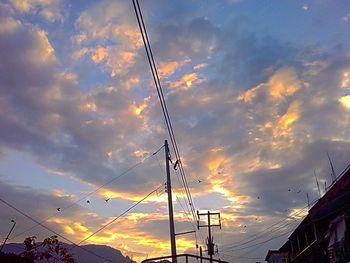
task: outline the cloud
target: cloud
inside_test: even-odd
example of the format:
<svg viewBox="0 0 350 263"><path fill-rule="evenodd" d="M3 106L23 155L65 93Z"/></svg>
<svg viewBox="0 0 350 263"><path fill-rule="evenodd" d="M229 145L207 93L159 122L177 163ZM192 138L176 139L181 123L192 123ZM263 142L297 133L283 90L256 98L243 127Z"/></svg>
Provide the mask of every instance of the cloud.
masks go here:
<svg viewBox="0 0 350 263"><path fill-rule="evenodd" d="M64 17L63 12L63 6L60 0L10 0L10 2L15 10L22 13L37 14L38 14L48 21L51 22L59 21L63 21Z"/></svg>
<svg viewBox="0 0 350 263"><path fill-rule="evenodd" d="M41 221L46 218L55 216L58 213L56 209L58 207L64 207L70 204L73 201L67 196L56 196L44 191L39 192L35 189L28 187L20 187L9 184L2 181L0 185L3 199L21 211L39 221ZM17 236L15 241L19 242L23 241L26 237L36 235L38 239L42 239L52 235L53 233L39 226L34 227L36 223L25 217L3 203L0 203L2 212L1 223L2 231L4 232L8 231L8 227L11 219L15 220L17 224L11 236L13 237ZM68 211L62 212L62 218L78 218L78 215L86 214L86 211L77 205ZM47 222L42 223L47 226L52 230L57 231L57 224L50 224L55 220L50 220Z"/></svg>
<svg viewBox="0 0 350 263"><path fill-rule="evenodd" d="M104 60L105 60L108 55L108 53L107 49L102 47L98 47L95 51L91 57L91 59L92 59L94 63L98 64L102 62Z"/></svg>
<svg viewBox="0 0 350 263"><path fill-rule="evenodd" d="M349 161L347 150L350 139L348 97L350 60L347 53L338 49L333 51L307 46L297 46L274 38L245 33L241 25L233 27L231 22L219 24L199 10L193 10L190 3L156 5L152 2L145 5L145 16L167 103L194 199L197 208L214 209L221 206L224 224L223 239L227 242L238 241L305 205L305 192L313 199L318 197L313 175L315 170L320 181L330 183L328 162L324 152L330 152L338 175ZM101 1L93 4L79 14L70 40L73 45L72 60L66 65L52 32L24 22L6 12L1 12L0 41L0 142L1 152L12 151L25 152L49 172L71 177L96 187L109 181L160 147L166 135L162 116L138 30L130 2ZM66 216L57 215L51 221L62 233L82 239L115 216L102 198L111 198L111 202L126 208L165 181L162 151L99 191L90 207L77 206L77 211ZM90 241L110 244L128 251L147 251L155 256L168 251L165 196L153 195L136 211L98 235ZM57 189L52 193L37 197L48 201L47 210L73 198L70 193ZM86 85L86 78L91 77L83 69L86 65L98 73L97 84ZM178 230L192 227L185 221L186 216L176 201L176 206L183 212L177 213ZM191 237L179 240L180 250L190 250L194 245ZM173 188L180 200L184 196L175 178ZM169 17L164 23L159 23L157 15ZM183 12L175 15L168 5ZM155 8L164 8L164 12L153 12ZM35 206L26 202L24 208ZM6 214L5 219L14 214ZM172 169L173 179L176 172Z"/></svg>
<svg viewBox="0 0 350 263"><path fill-rule="evenodd" d="M341 96L343 97L339 98L339 101L343 107L349 110L350 110L350 95L345 95L347 96Z"/></svg>

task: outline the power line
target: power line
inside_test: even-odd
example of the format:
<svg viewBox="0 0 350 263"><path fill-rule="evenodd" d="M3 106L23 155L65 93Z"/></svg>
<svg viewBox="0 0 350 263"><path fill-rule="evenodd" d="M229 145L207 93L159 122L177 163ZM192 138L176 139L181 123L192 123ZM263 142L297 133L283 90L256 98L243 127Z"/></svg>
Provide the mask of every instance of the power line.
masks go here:
<svg viewBox="0 0 350 263"><path fill-rule="evenodd" d="M291 216L295 216L298 215L304 210L310 206L308 205L296 211L289 216L288 216L284 219L273 224L269 227L260 232L256 233L255 234L244 239L238 242L235 242L228 245L228 247L235 247L250 243L256 240L265 235L266 231L281 223L282 223L287 220L290 219ZM340 173L341 174L337 177L339 181L339 177L340 178L347 172L350 167L350 164L345 167L345 169ZM311 206L313 205L320 200L320 198L316 198L316 199L312 201ZM270 234L286 226L280 226L273 230ZM347 194L349 193L347 192L344 193L337 197L337 199L342 197ZM241 242L246 240L249 240L246 242L242 242L244 243Z"/></svg>
<svg viewBox="0 0 350 263"><path fill-rule="evenodd" d="M92 237L104 229L112 224L117 220L126 214L134 208L145 200L154 193L158 191L160 188L164 187L165 184L162 184L162 185L158 187L149 193L141 199L135 203L130 207L127 209L122 213L106 224L85 238L76 245L78 246Z"/></svg>
<svg viewBox="0 0 350 263"><path fill-rule="evenodd" d="M194 227L195 231L198 232L200 238L203 246L207 245L206 244L205 240L200 229L198 229L196 225L197 223L197 221L191 220L188 215L188 213L192 214L191 213L190 209L184 197L185 195L182 189L183 188L180 188L180 190L182 194L183 199L187 209L185 212L189 220L189 221L193 221L191 223ZM178 172L179 171L175 170L176 177L179 183L180 187L181 187L181 184L179 177ZM180 201L178 197L176 196L182 208L185 210ZM197 235L196 238L197 240Z"/></svg>
<svg viewBox="0 0 350 263"><path fill-rule="evenodd" d="M222 247L226 248L223 250L227 250L233 248L242 246L248 244L264 237L280 230L287 226L288 226L294 222L291 222L281 225L280 224L286 221L292 217L289 216L285 218L277 222L266 228L262 231L256 233L240 241L229 244L228 244ZM293 216L297 216L298 215L304 210L308 207L306 206L292 214ZM278 226L275 228L273 227ZM293 219L296 220L298 219Z"/></svg>
<svg viewBox="0 0 350 263"><path fill-rule="evenodd" d="M109 262L113 262L111 260L103 256L99 255L94 252L87 249L79 246L71 240L60 234L56 231L45 225L39 221L35 219L26 213L17 208L13 205L9 203L0 197L0 202L4 203L6 205L19 213L25 217L29 219L52 233L73 244L83 250L99 258Z"/></svg>
<svg viewBox="0 0 350 263"><path fill-rule="evenodd" d="M237 245L231 245L228 247L222 250L223 251L232 251L243 250L249 248L254 247L258 245L262 245L272 240L285 235L285 234L293 232L295 230L289 230L285 232L280 235L272 237L271 238L261 242L251 245L244 247L240 247L243 245L248 244L258 239L262 238L280 230L281 230L281 228L285 227L293 223L294 222L291 222L284 225L278 227L267 234L263 234L258 238L253 239L243 243L241 243ZM345 204L347 205L342 206L336 210L315 219L305 225L306 226L307 226L320 220L349 206L350 206L349 204ZM339 196L333 201L335 201L349 194L349 190ZM309 206L307 206L294 213L296 215L295 213L300 214L304 209L308 207ZM285 219L277 223L279 223L284 221L287 219ZM313 203L314 203L319 200L314 200ZM272 227L270 227L266 229L270 229Z"/></svg>
<svg viewBox="0 0 350 263"><path fill-rule="evenodd" d="M230 244L225 245L224 247L238 246L242 245L247 244L259 238L257 237L263 236L268 232L272 232L268 230L272 229L274 230L271 231L273 232L281 228L282 227L277 225L281 224L289 219L293 219L292 216L297 216L301 213L306 209L309 207L307 206L305 206L288 216L286 216L281 220L279 220L266 228L263 230L256 233L241 240L237 242L234 242ZM311 203L314 203L318 201L319 200L315 200ZM275 226L279 226L276 229L273 229L275 227Z"/></svg>
<svg viewBox="0 0 350 263"><path fill-rule="evenodd" d="M182 204L181 200L180 199L174 190L175 189L172 189L175 196L178 202L183 210L183 212L187 218L189 222L193 228L195 232L196 246L198 246L198 242L196 232L198 232L200 236L201 240L204 246L205 242L201 232L197 229L196 224L190 216L191 216L191 212L185 199L184 198L185 195L181 187L181 183L179 177L178 172L179 171L175 170L176 177L178 181L180 186L179 190L181 191L181 195L184 201L187 211L185 208ZM162 171L163 168L162 168L159 160L156 154L156 157L158 164L160 170Z"/></svg>
<svg viewBox="0 0 350 263"><path fill-rule="evenodd" d="M163 144L159 149L154 152L137 163L136 163L125 170L115 177L103 184L93 190L74 202L62 208L58 211L52 215L40 221L40 223L44 223L59 213L72 207L83 200L95 193L104 187L110 184L121 177L127 174L131 171L139 166L147 160L156 155L164 146ZM12 240L36 228L39 224L37 224L25 230L11 238L10 240Z"/></svg>
<svg viewBox="0 0 350 263"><path fill-rule="evenodd" d="M196 220L196 215L192 198L188 185L181 159L173 128L171 122L168 110L166 104L162 88L153 55L152 49L151 48L149 39L142 15L142 11L139 4L138 0L133 0L133 4L138 24L144 45L151 72L157 92L158 96L160 102L166 125L173 149L177 160L179 164L179 168L181 175L183 183L184 189L185 189L188 200L194 220Z"/></svg>

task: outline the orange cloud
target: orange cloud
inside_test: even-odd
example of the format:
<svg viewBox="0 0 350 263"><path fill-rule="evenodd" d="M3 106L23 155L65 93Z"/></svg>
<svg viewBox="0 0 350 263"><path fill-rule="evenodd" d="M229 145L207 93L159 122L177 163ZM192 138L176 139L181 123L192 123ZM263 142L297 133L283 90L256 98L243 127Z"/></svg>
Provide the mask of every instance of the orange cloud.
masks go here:
<svg viewBox="0 0 350 263"><path fill-rule="evenodd" d="M279 69L269 80L268 83L262 83L255 87L248 90L239 96L238 96L236 100L251 104L256 98L260 94L268 94L274 102L280 102L284 101L286 97L289 97L295 94L302 86L301 82L298 77L294 69L290 68Z"/></svg>
<svg viewBox="0 0 350 263"><path fill-rule="evenodd" d="M212 191L221 194L231 203L230 208L242 208L242 206L248 202L248 197L235 194L233 191L233 176L234 170L233 162L230 157L222 155L219 151L211 155L208 160L206 164L208 171L209 169L210 175L208 176L208 180L210 183ZM230 173L227 172L230 171Z"/></svg>
<svg viewBox="0 0 350 263"><path fill-rule="evenodd" d="M125 192L118 192L110 190L102 190L98 192L101 197L105 197L107 196L110 198L114 198L131 201L136 202L143 198L146 195L138 194L132 194ZM160 195L160 196L155 193L154 194L150 196L145 200L144 201L145 204L154 202L155 203L166 203L167 201L167 197L164 195Z"/></svg>
<svg viewBox="0 0 350 263"><path fill-rule="evenodd" d="M301 113L301 106L299 102L295 101L290 106L285 114L278 119L277 124L273 129L272 133L273 137L273 141L272 146L274 149L278 149L282 147L290 146L290 144L294 142L293 125L300 119ZM286 145L283 143L287 143Z"/></svg>
<svg viewBox="0 0 350 263"><path fill-rule="evenodd" d="M87 48L84 48L77 50L72 53L71 58L76 61L80 59L86 55L87 55L89 51Z"/></svg>
<svg viewBox="0 0 350 263"><path fill-rule="evenodd" d="M143 46L143 43L142 38L138 30L136 30L130 26L128 25L118 25L113 31L113 35L119 39L122 40L125 45L130 47L134 47L137 49Z"/></svg>
<svg viewBox="0 0 350 263"><path fill-rule="evenodd" d="M190 73L182 76L181 80L171 84L171 87L174 88L189 88L195 83L200 83L202 80L197 77L199 76L195 73Z"/></svg>
<svg viewBox="0 0 350 263"><path fill-rule="evenodd" d="M107 65L111 71L111 76L115 76L120 75L126 73L128 69L132 66L135 60L135 55L136 53L132 51L125 51L114 50L113 53L109 58L107 62Z"/></svg>
<svg viewBox="0 0 350 263"><path fill-rule="evenodd" d="M96 112L97 110L97 105L93 102L88 102L83 105L83 110L92 112Z"/></svg>
<svg viewBox="0 0 350 263"><path fill-rule="evenodd" d="M186 59L182 61L177 61L165 62L161 63L160 67L159 68L159 73L161 77L168 77L173 74L185 64L190 62L192 60L188 59Z"/></svg>
<svg viewBox="0 0 350 263"><path fill-rule="evenodd" d="M201 63L203 64L198 64L193 67L195 71L196 70L199 70L204 68L208 66L208 64L206 63Z"/></svg>
<svg viewBox="0 0 350 263"><path fill-rule="evenodd" d="M299 102L295 102L291 104L288 110L279 120L277 126L275 130L275 135L277 136L286 135L287 132L288 134L289 129L295 122L299 120L301 111L301 107Z"/></svg>
<svg viewBox="0 0 350 263"><path fill-rule="evenodd" d="M83 243L91 243L109 245L120 250L125 254L132 255L135 260L142 260L148 255L152 257L170 254L170 243L167 237L163 239L159 237L155 237L152 231L148 232L138 230L140 223L164 220L168 220L168 215L165 213L151 213L131 212L119 220L117 224L112 224L102 231L93 236ZM61 218L56 217L49 220L50 223L54 223L58 225L66 235L70 236L71 239L79 242L87 238L97 229L111 221L114 218L109 218L102 221L100 220L94 221L97 226L87 226L85 221ZM177 248L180 253L189 249L195 249L195 241L184 238L177 238ZM187 220L187 218L185 215L176 217L177 222L183 222ZM147 251L147 253L135 253L129 250L131 247L135 251Z"/></svg>
<svg viewBox="0 0 350 263"><path fill-rule="evenodd" d="M350 86L350 72L348 71L347 71L343 73L341 84L341 88L345 89L346 88Z"/></svg>
<svg viewBox="0 0 350 263"><path fill-rule="evenodd" d="M108 56L108 52L107 48L102 47L98 47L94 52L91 57L92 61L97 64L99 64L104 61L107 57Z"/></svg>
<svg viewBox="0 0 350 263"><path fill-rule="evenodd" d="M38 49L39 54L38 58L42 60L45 63L55 62L56 60L55 53L53 48L47 37L47 33L43 31L38 31L37 33L40 44L40 49Z"/></svg>
<svg viewBox="0 0 350 263"><path fill-rule="evenodd" d="M248 90L239 96L237 97L237 101L242 101L246 103L252 103L256 97L258 92L263 88L265 87L264 84L261 84L256 87Z"/></svg>
<svg viewBox="0 0 350 263"><path fill-rule="evenodd" d="M159 68L159 73L161 77L167 77L175 73L175 72L184 64L176 61L172 61L172 62L162 64Z"/></svg>
<svg viewBox="0 0 350 263"><path fill-rule="evenodd" d="M286 68L278 71L271 77L268 83L270 95L274 100L280 101L285 99L285 97L291 96L295 94L301 87L301 83L298 78L295 70L291 68Z"/></svg>

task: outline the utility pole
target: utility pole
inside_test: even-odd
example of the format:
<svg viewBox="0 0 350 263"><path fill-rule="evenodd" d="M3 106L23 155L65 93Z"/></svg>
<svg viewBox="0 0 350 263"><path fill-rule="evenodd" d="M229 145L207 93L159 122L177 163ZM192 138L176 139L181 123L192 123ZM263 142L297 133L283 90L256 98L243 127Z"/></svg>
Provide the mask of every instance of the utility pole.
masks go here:
<svg viewBox="0 0 350 263"><path fill-rule="evenodd" d="M14 228L16 224L15 220L11 220L11 221L13 224L9 232L2 245L0 249L0 253L1 252L5 244Z"/></svg>
<svg viewBox="0 0 350 263"><path fill-rule="evenodd" d="M207 227L208 229L208 239L207 246L208 254L210 257L210 262L212 263L214 252L214 247L213 238L211 232L211 228L216 226L221 228L221 223L220 212L213 212L207 211L207 213L199 213L199 211L197 211L198 220L197 223L198 231L200 228L201 227ZM218 217L219 223L217 224L211 224L211 216L213 215L217 215ZM200 216L207 216L207 224L205 225L200 225Z"/></svg>
<svg viewBox="0 0 350 263"><path fill-rule="evenodd" d="M171 178L170 175L170 166L169 161L170 163L170 157L169 148L167 140L165 140L165 155L166 167L167 183L166 183L168 198L169 221L170 227L170 235L171 247L172 263L177 263L176 250L175 228L174 223L173 207L172 198Z"/></svg>

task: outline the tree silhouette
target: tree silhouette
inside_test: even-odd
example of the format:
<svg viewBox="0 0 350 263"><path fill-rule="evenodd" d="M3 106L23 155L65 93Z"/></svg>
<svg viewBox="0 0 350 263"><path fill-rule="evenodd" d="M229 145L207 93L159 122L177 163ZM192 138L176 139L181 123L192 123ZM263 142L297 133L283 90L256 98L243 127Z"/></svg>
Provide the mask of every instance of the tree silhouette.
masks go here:
<svg viewBox="0 0 350 263"><path fill-rule="evenodd" d="M44 239L44 241L38 245L37 245L35 236L30 236L32 237L27 237L24 241L25 247L25 251L23 254L24 258L26 258L35 262L46 260L44 261L49 262L58 262L71 263L75 263L75 261L72 254L69 253L66 247L63 247L62 244L58 241L57 236L52 236L48 238Z"/></svg>

